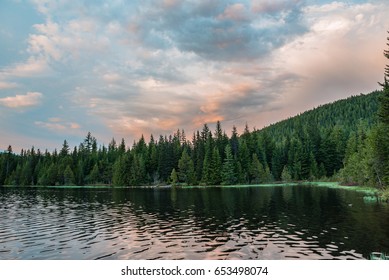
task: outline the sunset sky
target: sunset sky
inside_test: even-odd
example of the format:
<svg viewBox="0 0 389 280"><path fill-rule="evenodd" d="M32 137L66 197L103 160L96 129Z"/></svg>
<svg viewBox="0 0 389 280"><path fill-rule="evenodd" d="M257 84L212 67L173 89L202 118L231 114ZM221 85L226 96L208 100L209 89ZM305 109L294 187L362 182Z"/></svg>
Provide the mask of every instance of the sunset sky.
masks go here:
<svg viewBox="0 0 389 280"><path fill-rule="evenodd" d="M147 140L152 133L155 138L173 133L179 128L185 130L188 138L206 122L212 129L218 119L229 136L233 124L241 132L245 124L259 129L265 126L319 105L350 96L379 89L378 82L383 80L385 61L383 54L389 29L389 4L387 0L353 1L248 0L244 1L175 0L155 1L142 0L82 1L60 0L1 0L0 11L0 150L6 149L10 143L17 153L21 148L60 149L65 138L72 147L81 143L89 130L97 139L99 144L107 145L113 136L118 142L123 137L129 146L143 134Z"/></svg>

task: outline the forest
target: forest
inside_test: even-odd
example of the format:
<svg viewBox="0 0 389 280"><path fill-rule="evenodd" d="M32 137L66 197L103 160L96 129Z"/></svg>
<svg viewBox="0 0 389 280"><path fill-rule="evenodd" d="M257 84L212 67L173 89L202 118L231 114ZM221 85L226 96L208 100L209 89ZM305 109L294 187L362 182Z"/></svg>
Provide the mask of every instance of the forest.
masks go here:
<svg viewBox="0 0 389 280"><path fill-rule="evenodd" d="M190 141L183 130L178 130L173 135L161 136L157 140L151 135L147 144L143 136L128 149L124 139L118 143L114 138L107 147L98 145L97 139L89 132L79 146L71 149L65 139L60 149L52 152L36 150L32 147L17 154L13 152L11 144L0 156L0 185L102 185L131 186L168 184L179 185L215 185L256 184L280 181L324 180L333 179L349 184L367 185L380 187L387 183L383 171L376 169L373 157L373 136L377 138L379 102L385 91L376 91L366 95L355 96L319 107L262 129L250 131L248 124L240 135L234 126L230 136L222 129L222 124L217 122L215 131L211 131L206 123L201 130L193 133Z"/></svg>
<svg viewBox="0 0 389 280"><path fill-rule="evenodd" d="M375 187L382 189L389 186L389 65L385 69L382 90L351 97L321 106L259 130L250 131L248 124L240 135L234 126L229 136L222 128L222 124L217 121L215 130L211 131L207 124L192 134L190 140L186 135L184 130L178 130L173 135L165 136L161 135L156 140L152 134L147 144L143 136L129 148L123 138L119 143L113 138L108 146L99 145L96 138L89 132L80 144L72 149L65 139L60 149L52 152L36 150L32 147L17 154L13 151L11 142L6 151L0 153L0 185L32 186L37 185L51 186L60 185L97 185L132 186L172 184L170 185L220 185L253 184L296 181L333 180L349 185L357 185ZM389 60L389 51L385 50L383 55Z"/></svg>

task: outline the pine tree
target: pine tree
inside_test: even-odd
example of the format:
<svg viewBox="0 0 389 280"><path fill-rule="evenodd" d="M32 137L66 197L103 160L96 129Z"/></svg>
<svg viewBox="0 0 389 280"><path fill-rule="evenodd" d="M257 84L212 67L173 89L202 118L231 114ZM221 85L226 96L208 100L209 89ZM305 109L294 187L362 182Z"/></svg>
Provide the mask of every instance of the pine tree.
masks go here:
<svg viewBox="0 0 389 280"><path fill-rule="evenodd" d="M245 184L249 183L250 171L250 166L251 160L248 147L245 139L241 137L239 144L239 152L238 157L239 155L239 162L241 166L241 171L239 175L240 179L240 182ZM246 132L246 136L247 138L247 134Z"/></svg>
<svg viewBox="0 0 389 280"><path fill-rule="evenodd" d="M220 156L219 151L217 147L214 147L212 154L211 168L211 172L210 181L212 185L220 185L222 181L221 171L222 167L221 157Z"/></svg>
<svg viewBox="0 0 389 280"><path fill-rule="evenodd" d="M171 173L170 178L170 179L172 186L176 186L178 182L178 176L176 171L174 167Z"/></svg>
<svg viewBox="0 0 389 280"><path fill-rule="evenodd" d="M274 178L268 165L267 167L266 165L265 170L265 180L263 180L267 183L271 183L274 182Z"/></svg>
<svg viewBox="0 0 389 280"><path fill-rule="evenodd" d="M389 65L386 65L384 77L383 89L379 99L378 120L378 124L377 129L373 143L374 147L373 147L376 157L374 166L377 175L381 184L387 187L389 186ZM384 51L384 56L389 60L389 49ZM389 46L389 36L387 45Z"/></svg>
<svg viewBox="0 0 389 280"><path fill-rule="evenodd" d="M97 162L92 169L88 177L88 180L90 184L95 184L100 182L100 173L99 168Z"/></svg>
<svg viewBox="0 0 389 280"><path fill-rule="evenodd" d="M58 171L57 167L55 163L51 163L51 164L47 171L47 179L46 184L50 186L54 186L57 185L59 180Z"/></svg>
<svg viewBox="0 0 389 280"><path fill-rule="evenodd" d="M65 169L63 174L64 180L64 185L68 186L73 185L74 185L75 181L75 177L73 172L69 165L67 165L66 169Z"/></svg>
<svg viewBox="0 0 389 280"><path fill-rule="evenodd" d="M212 133L205 129L208 127L205 127L203 131L204 134L206 132L204 131L208 131L208 135L205 140L206 140L205 149L205 154L203 163L202 178L202 183L206 185L208 184L212 184L213 168L213 148L214 146L213 139L211 134Z"/></svg>
<svg viewBox="0 0 389 280"><path fill-rule="evenodd" d="M217 148L220 156L223 161L224 157L224 153L225 145L229 144L228 143L228 139L226 139L226 137L225 133L223 133L220 121L217 121L216 127L214 135L215 135L215 145Z"/></svg>
<svg viewBox="0 0 389 280"><path fill-rule="evenodd" d="M118 152L121 156L122 155L126 152L126 146L124 138L122 138L121 142L118 148Z"/></svg>
<svg viewBox="0 0 389 280"><path fill-rule="evenodd" d="M12 146L10 144L7 149L6 162L6 171L5 178L7 178L9 176L11 168L12 168L13 154Z"/></svg>
<svg viewBox="0 0 389 280"><path fill-rule="evenodd" d="M235 126L233 126L232 133L230 140L231 149L232 151L232 155L236 158L238 156L239 144L237 129Z"/></svg>
<svg viewBox="0 0 389 280"><path fill-rule="evenodd" d="M180 182L182 182L186 184L194 184L195 182L195 174L194 165L192 160L188 154L186 149L184 149L182 153L182 155L178 163L178 178Z"/></svg>
<svg viewBox="0 0 389 280"><path fill-rule="evenodd" d="M67 156L69 153L69 146L66 140L65 139L62 147L62 148L60 152L60 156L63 157Z"/></svg>
<svg viewBox="0 0 389 280"><path fill-rule="evenodd" d="M234 159L231 146L232 145L228 144L225 149L225 158L222 167L222 184L225 185L232 185L236 183L237 181L237 177L235 172Z"/></svg>
<svg viewBox="0 0 389 280"><path fill-rule="evenodd" d="M263 166L259 160L256 154L254 153L252 156L252 161L250 167L250 174L251 180L250 178L250 183L258 184L263 182L264 181L265 173Z"/></svg>
<svg viewBox="0 0 389 280"><path fill-rule="evenodd" d="M292 179L292 177L290 173L289 169L287 165L285 165L281 174L281 180L284 182L290 182Z"/></svg>
<svg viewBox="0 0 389 280"><path fill-rule="evenodd" d="M113 176L112 181L113 185L118 186L126 186L128 181L127 176L127 168L125 159L125 155L120 155L115 162L113 168Z"/></svg>
<svg viewBox="0 0 389 280"><path fill-rule="evenodd" d="M206 185L209 184L211 184L212 168L212 153L211 151L207 151L205 155L203 163L202 178L201 182Z"/></svg>

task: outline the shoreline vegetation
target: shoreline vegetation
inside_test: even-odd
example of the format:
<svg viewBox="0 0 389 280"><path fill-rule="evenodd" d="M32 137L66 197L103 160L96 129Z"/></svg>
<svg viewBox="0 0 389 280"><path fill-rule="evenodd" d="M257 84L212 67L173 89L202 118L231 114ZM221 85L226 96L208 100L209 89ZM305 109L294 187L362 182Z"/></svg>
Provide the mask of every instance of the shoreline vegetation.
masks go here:
<svg viewBox="0 0 389 280"><path fill-rule="evenodd" d="M335 184L345 189L357 188L362 189L367 186L376 188L382 201L389 201L389 191L384 189L388 184L388 159L389 151L385 126L382 132L376 116L380 109L379 101L388 94L386 90L352 97L325 105L259 130L250 130L247 124L242 134L238 133L236 127L232 128L231 136L227 136L218 120L213 133L208 125L204 124L202 130L194 132L190 142L182 129L169 136L160 136L157 141L151 134L148 144L143 136L129 148L123 138L119 145L114 138L107 146L99 146L95 137L89 132L83 142L71 149L65 139L60 150L51 152L32 149L23 150L18 154L14 153L10 144L7 151L0 153L0 185L25 186L82 186L86 188L101 187L142 186L146 187L187 186L258 186L290 184L312 184L309 182L326 181L317 185L328 185ZM334 181L339 183L331 183L327 181Z"/></svg>
<svg viewBox="0 0 389 280"><path fill-rule="evenodd" d="M27 186L43 185L62 186L78 185L83 186L150 186L154 185L191 186L238 186L272 184L276 182L313 182L319 180L340 182L343 188L363 189L354 185L376 187L381 201L389 201L389 65L386 65L381 91L376 91L366 95L355 96L318 107L259 130L250 131L247 123L241 136L234 125L230 136L223 130L220 121L216 121L214 133L205 122L202 130L194 132L191 141L187 139L185 131L179 129L172 136L160 135L159 140L155 140L152 134L147 144L143 135L131 148L127 147L124 138L118 146L114 138L107 146L98 146L96 138L89 132L83 142L71 151L66 139L59 151L49 152L32 149L24 150L18 155L13 152L11 144L0 156L0 185ZM389 50L384 50L384 56L389 60Z"/></svg>
<svg viewBox="0 0 389 280"><path fill-rule="evenodd" d="M380 201L389 201L388 170L389 147L385 137L389 135L388 128L379 123L376 116L381 109L379 102L388 94L388 90L373 92L367 95L355 96L329 104L320 107L262 129L250 131L247 123L242 135L238 134L237 129L233 127L231 136L227 136L218 120L214 132L205 123L202 130L193 133L192 141L188 141L184 130L179 130L172 136L160 136L158 141L151 135L148 144L143 136L129 148L123 138L118 145L114 138L107 147L98 145L95 137L89 132L83 142L71 150L66 140L59 151L50 152L31 149L23 150L18 154L14 153L10 144L6 152L0 153L0 185L25 186L82 186L86 188L121 186L165 187L170 186L184 187L189 186L203 187L208 186L264 186L300 184L315 184L321 186L334 186L347 189L363 189L367 186L375 189Z"/></svg>
<svg viewBox="0 0 389 280"><path fill-rule="evenodd" d="M0 187L26 187L33 188L76 189L145 189L169 189L173 188L178 189L199 189L212 187L213 188L241 188L272 187L308 186L322 187L347 190L361 192L365 194L364 199L365 202L389 202L388 194L383 191L376 188L363 186L354 186L346 185L333 181L319 181L283 182L278 182L259 184L230 185L215 185L211 186L203 185L154 185L132 186L117 186L105 184L86 185L80 186L74 185L64 186L66 185L48 186L39 185L31 186L25 186L3 185Z"/></svg>

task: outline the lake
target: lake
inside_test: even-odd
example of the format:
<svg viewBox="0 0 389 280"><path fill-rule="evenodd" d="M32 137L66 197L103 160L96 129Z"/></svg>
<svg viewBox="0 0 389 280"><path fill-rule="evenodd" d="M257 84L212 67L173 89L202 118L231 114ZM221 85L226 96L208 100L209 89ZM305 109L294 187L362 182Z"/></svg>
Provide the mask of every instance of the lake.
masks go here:
<svg viewBox="0 0 389 280"><path fill-rule="evenodd" d="M69 259L73 260L90 259L237 259L366 259L374 252L389 253L389 206L364 198L365 193L349 190L306 185L300 186L178 188L70 188L0 187L0 259Z"/></svg>

